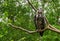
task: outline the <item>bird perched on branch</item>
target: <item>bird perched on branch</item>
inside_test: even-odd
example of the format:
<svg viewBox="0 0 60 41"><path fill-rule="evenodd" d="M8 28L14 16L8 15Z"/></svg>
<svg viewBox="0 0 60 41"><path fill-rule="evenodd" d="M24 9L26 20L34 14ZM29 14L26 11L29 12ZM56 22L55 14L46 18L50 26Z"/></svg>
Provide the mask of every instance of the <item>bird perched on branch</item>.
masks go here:
<svg viewBox="0 0 60 41"><path fill-rule="evenodd" d="M34 18L34 21L36 29L37 29L41 36L43 36L43 32L45 32L40 30L43 30L45 27L45 23L44 16L42 8L40 8L37 12L37 13Z"/></svg>

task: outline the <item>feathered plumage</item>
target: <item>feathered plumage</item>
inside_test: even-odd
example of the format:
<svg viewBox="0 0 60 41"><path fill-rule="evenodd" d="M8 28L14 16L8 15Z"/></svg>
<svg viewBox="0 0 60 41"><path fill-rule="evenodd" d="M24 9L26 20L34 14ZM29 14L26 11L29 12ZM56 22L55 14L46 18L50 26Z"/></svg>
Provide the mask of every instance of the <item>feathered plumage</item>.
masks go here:
<svg viewBox="0 0 60 41"><path fill-rule="evenodd" d="M35 15L34 20L35 26L37 30L43 30L45 26L44 17L42 13L43 12L37 12L39 13ZM43 36L43 32L45 31L41 31L39 32L41 36Z"/></svg>

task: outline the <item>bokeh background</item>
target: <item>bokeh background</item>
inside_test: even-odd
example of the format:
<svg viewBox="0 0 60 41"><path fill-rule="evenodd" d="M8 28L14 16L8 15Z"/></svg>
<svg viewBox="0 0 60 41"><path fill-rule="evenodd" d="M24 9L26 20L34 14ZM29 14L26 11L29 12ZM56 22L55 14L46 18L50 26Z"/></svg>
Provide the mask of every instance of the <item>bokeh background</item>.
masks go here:
<svg viewBox="0 0 60 41"><path fill-rule="evenodd" d="M29 30L35 30L35 27L33 19L34 18L34 14L36 14L36 13L31 7L26 0L0 0L0 41L39 41L40 37L41 36L37 33L32 34L28 34L28 33L18 29L16 29L8 25L8 23L11 23L17 26L19 26ZM44 11L45 15L47 18L50 24L57 28L58 29L60 29L60 0L43 0L44 4ZM42 36L42 41L60 41L60 34L57 33L49 30L48 30L46 32L45 30L43 37ZM39 0L30 0L30 1L37 9L39 7L41 3L40 4Z"/></svg>

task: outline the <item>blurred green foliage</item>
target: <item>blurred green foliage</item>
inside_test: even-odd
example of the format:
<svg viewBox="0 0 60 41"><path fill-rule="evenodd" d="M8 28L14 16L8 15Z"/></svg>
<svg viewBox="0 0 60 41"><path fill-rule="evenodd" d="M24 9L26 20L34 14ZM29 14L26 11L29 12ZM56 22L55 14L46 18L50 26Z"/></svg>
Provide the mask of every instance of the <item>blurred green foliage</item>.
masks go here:
<svg viewBox="0 0 60 41"><path fill-rule="evenodd" d="M21 30L17 29L15 29L9 26L8 23L11 23L15 25L20 26L26 29L31 30L35 30L35 28L33 20L35 12L33 10L27 2L28 1L22 0L0 0L0 41L39 41L40 37L41 36L37 33L31 34L29 34ZM45 4L46 3L47 4L44 8L45 11L46 9L46 13L45 14L47 18L50 23L51 24L57 28L60 29L60 26L56 23L58 22L58 18L60 15L60 0L50 0L52 1L48 0L43 0ZM60 34L59 34L48 30L44 32L44 35L42 41L60 41ZM31 0L31 2L37 9L39 5L40 4L36 1L38 0Z"/></svg>

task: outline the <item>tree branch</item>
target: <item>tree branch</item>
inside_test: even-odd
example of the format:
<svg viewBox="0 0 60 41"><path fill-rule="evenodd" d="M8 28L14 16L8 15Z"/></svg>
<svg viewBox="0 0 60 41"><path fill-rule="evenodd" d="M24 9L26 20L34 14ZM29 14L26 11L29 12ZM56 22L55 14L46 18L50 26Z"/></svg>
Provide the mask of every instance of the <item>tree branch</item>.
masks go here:
<svg viewBox="0 0 60 41"><path fill-rule="evenodd" d="M23 30L24 31L30 34L37 32L45 31L47 28L46 28L42 30L38 30L38 29L34 31L30 31L21 27L16 26L11 24L7 24L17 29Z"/></svg>
<svg viewBox="0 0 60 41"><path fill-rule="evenodd" d="M49 23L47 18L45 17L47 24L48 27L47 28L52 31L59 33L60 33L60 30L59 30L51 25Z"/></svg>
<svg viewBox="0 0 60 41"><path fill-rule="evenodd" d="M30 34L37 32L44 31L48 29L55 32L60 34L60 30L59 30L51 25L49 24L48 28L46 28L42 30L40 30L30 31L21 27L16 26L11 24L8 24L11 26L17 29L23 30L24 31Z"/></svg>
<svg viewBox="0 0 60 41"><path fill-rule="evenodd" d="M30 31L21 27L16 26L11 24L7 24L17 29L19 29L31 34L37 32L39 32L44 31L48 29L55 32L60 34L60 30L59 30L51 25L50 24L46 24L48 25L44 28L46 29L40 30L38 30L38 29L34 31ZM48 23L47 17L46 19L47 23Z"/></svg>
<svg viewBox="0 0 60 41"><path fill-rule="evenodd" d="M60 34L60 30L59 30L51 25L49 23L49 25L48 29L55 32Z"/></svg>
<svg viewBox="0 0 60 41"><path fill-rule="evenodd" d="M33 6L29 0L27 0L30 6L36 11L38 10Z"/></svg>
<svg viewBox="0 0 60 41"><path fill-rule="evenodd" d="M35 31L30 31L21 27L16 26L11 24L8 24L11 26L17 29L19 29L31 34L37 32L37 30Z"/></svg>

